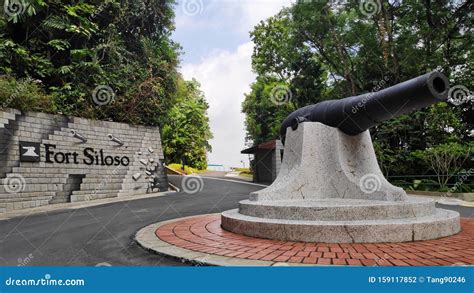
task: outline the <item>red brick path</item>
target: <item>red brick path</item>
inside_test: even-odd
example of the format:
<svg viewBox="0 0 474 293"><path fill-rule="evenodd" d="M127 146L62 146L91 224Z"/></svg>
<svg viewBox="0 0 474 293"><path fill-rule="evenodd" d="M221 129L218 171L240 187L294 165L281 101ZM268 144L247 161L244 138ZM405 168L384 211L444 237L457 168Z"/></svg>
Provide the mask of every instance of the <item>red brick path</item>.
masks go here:
<svg viewBox="0 0 474 293"><path fill-rule="evenodd" d="M344 243L338 244L293 242L262 239L249 237L227 232L220 227L220 215L203 215L197 217L180 220L163 225L156 230L156 234L161 240L182 248L199 252L230 257L279 262L287 262L328 265L391 266L409 266L474 265L474 220L461 219L462 232L456 235L435 240L400 243L380 243L354 244Z"/></svg>

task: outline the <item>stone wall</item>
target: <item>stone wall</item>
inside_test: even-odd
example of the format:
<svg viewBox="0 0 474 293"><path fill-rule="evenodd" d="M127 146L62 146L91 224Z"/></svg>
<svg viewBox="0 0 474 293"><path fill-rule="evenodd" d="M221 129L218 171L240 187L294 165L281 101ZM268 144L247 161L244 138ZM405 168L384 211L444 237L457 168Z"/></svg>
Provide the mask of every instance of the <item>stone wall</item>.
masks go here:
<svg viewBox="0 0 474 293"><path fill-rule="evenodd" d="M167 190L168 184L162 162L164 158L161 145L160 133L157 127L134 126L114 122L89 120L81 118L30 112L23 113L14 109L5 109L0 112L0 212L36 207L55 203L83 201L151 192L149 182L154 181L157 188L152 191Z"/></svg>

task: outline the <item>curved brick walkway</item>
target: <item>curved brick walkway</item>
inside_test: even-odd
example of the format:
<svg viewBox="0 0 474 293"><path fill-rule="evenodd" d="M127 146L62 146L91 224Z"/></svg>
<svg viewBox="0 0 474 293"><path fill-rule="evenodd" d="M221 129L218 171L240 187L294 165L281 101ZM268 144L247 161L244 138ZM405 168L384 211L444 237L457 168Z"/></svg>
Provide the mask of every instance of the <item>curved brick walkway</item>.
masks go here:
<svg viewBox="0 0 474 293"><path fill-rule="evenodd" d="M411 242L407 243L355 244L336 244L292 242L261 239L244 236L224 231L220 226L220 215L214 214L181 219L162 225L156 230L155 235L161 240L178 247L207 254L238 258L242 259L327 265L400 266L474 265L474 220L462 219L462 232L456 235L435 240Z"/></svg>

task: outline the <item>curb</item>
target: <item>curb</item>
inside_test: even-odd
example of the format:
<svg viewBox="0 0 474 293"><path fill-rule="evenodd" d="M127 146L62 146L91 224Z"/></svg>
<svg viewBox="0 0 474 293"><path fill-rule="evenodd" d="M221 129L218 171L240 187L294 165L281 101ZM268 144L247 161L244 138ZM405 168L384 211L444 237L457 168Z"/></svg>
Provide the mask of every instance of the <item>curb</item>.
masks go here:
<svg viewBox="0 0 474 293"><path fill-rule="evenodd" d="M268 261L254 260L232 257L228 257L217 255L194 251L178 247L163 241L156 236L155 231L161 226L176 221L198 217L203 215L198 215L159 222L147 226L139 230L135 235L134 240L143 248L153 253L174 259L191 265L200 266L260 266L264 267L273 266L316 266L314 265Z"/></svg>
<svg viewBox="0 0 474 293"><path fill-rule="evenodd" d="M160 197L171 195L177 193L174 191L167 191L163 192L159 192L144 194L131 195L127 196L93 200L87 201L71 202L65 203L51 204L43 206L33 208L16 210L0 213L0 221L7 220L19 217L50 213L62 211L73 210L92 207L99 206L121 202L126 202L138 200L151 198Z"/></svg>

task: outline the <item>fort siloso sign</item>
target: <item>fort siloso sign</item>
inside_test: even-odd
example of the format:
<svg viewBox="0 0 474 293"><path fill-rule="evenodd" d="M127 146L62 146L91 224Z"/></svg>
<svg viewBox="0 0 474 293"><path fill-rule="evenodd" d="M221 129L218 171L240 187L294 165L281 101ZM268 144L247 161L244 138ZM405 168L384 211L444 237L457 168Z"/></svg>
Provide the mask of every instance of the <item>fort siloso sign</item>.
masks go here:
<svg viewBox="0 0 474 293"><path fill-rule="evenodd" d="M125 156L114 156L106 155L103 149L96 150L90 147L84 148L82 156L77 152L65 152L57 151L57 146L52 144L44 144L45 158L45 163L72 164L99 165L104 166L127 166L131 163L129 157ZM25 162L40 162L41 154L41 144L39 143L20 141L19 145L20 147L20 161Z"/></svg>
<svg viewBox="0 0 474 293"><path fill-rule="evenodd" d="M58 203L74 202L141 194L157 190L164 191L168 190L168 181L162 163L164 159L161 143L160 128L151 126L133 125L110 121L104 121L35 112L23 112L8 108L0 110L0 213Z"/></svg>

